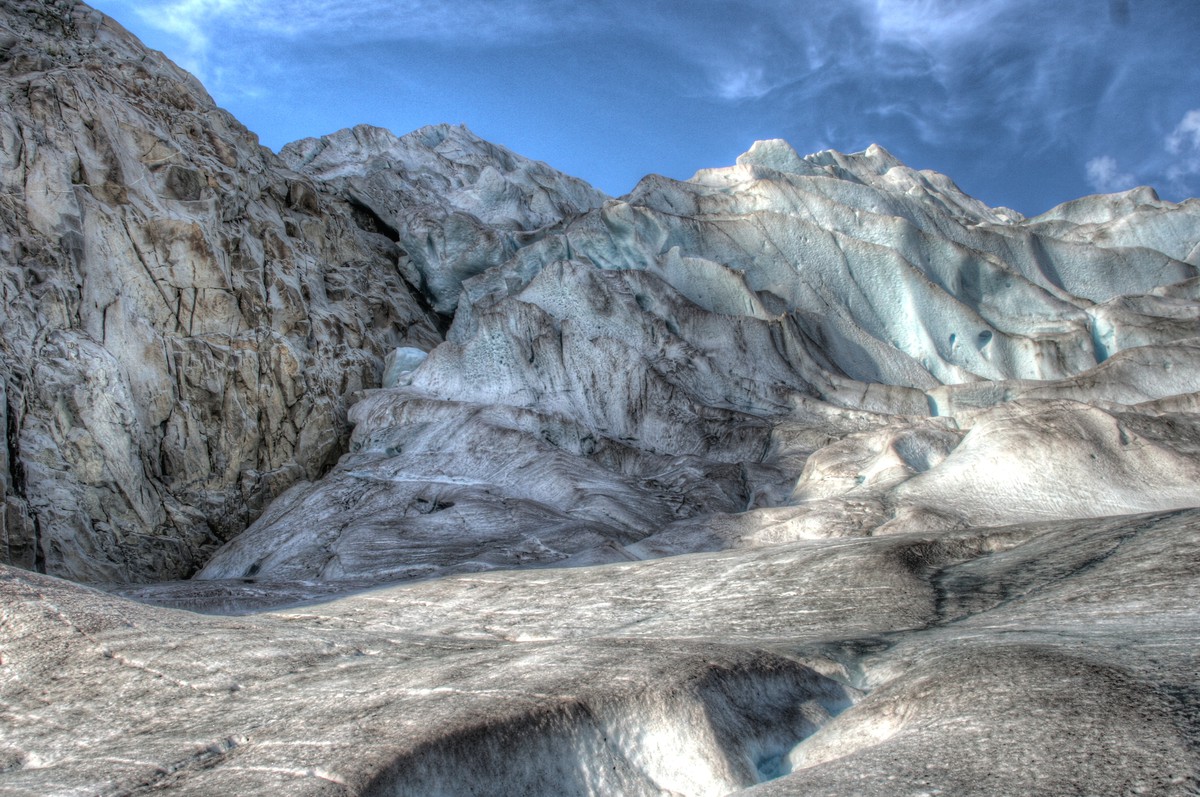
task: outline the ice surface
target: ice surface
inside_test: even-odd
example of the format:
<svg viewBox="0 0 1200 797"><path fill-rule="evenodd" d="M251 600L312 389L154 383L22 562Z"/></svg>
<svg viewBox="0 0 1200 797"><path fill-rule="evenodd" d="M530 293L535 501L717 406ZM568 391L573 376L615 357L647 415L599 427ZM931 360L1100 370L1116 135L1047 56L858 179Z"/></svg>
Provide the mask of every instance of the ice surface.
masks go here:
<svg viewBox="0 0 1200 797"><path fill-rule="evenodd" d="M735 164L680 182L652 175L619 200L450 125L399 136L366 125L287 146L278 160L215 106L192 79L83 5L18 1L0 7L0 259L5 285L1 551L10 560L80 578L111 578L107 592L0 566L0 791L6 794L353 795L436 794L1196 794L1200 464L1200 203L1166 203L1147 190L1080 199L1031 220L966 196L946 175L910 169L882 148L801 156L783 141L758 142ZM175 580L224 539L193 580Z"/></svg>
<svg viewBox="0 0 1200 797"><path fill-rule="evenodd" d="M251 571L282 579L427 576L482 567L595 563L824 537L1141 512L1200 504L1192 428L1137 407L1198 390L1196 267L1172 256L1200 242L1200 228L1168 220L1193 218L1194 205L1164 203L1143 192L1115 198L1094 197L1028 222L993 212L939 174L912 171L878 146L852 156L830 151L801 158L784 142L759 142L732 168L705 171L687 183L649 176L632 194L571 218L511 251L506 261L464 281L448 339L392 390L363 399L353 410L352 453L326 479L306 487L294 513L271 512L210 562L202 578L234 578ZM1088 238L1085 225L1135 225L1146 216L1152 232ZM420 153L443 132L406 138ZM298 517L322 517L320 525L295 524Z"/></svg>
<svg viewBox="0 0 1200 797"><path fill-rule="evenodd" d="M428 352L412 347L399 347L388 354L384 362L384 371L381 382L381 387L386 388L394 387L411 376L411 372L415 370L428 357Z"/></svg>
<svg viewBox="0 0 1200 797"><path fill-rule="evenodd" d="M414 583L280 612L225 619L141 605L28 572L0 569L6 637L0 692L8 711L0 739L8 763L0 782L13 795L132 789L148 782L165 793L316 794L657 794L846 794L889 795L920 790L1008 796L1047 792L1190 794L1197 787L1193 733L1198 513L1186 513L803 543L598 567L475 574Z"/></svg>

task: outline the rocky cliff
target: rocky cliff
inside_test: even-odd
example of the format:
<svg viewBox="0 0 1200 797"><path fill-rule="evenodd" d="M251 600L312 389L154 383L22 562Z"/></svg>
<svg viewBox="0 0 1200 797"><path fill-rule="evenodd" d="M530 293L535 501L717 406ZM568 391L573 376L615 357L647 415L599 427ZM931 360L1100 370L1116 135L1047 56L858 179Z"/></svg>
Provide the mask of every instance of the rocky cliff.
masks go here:
<svg viewBox="0 0 1200 797"><path fill-rule="evenodd" d="M242 530L273 496L300 478L315 478L336 461L344 442L346 396L378 383L382 354L401 341L429 348L440 338L434 321L414 297L397 268L399 252L390 240L358 229L350 208L321 194L310 180L291 172L234 119L216 107L195 79L144 47L112 21L76 3L5 3L0 112L0 249L3 253L4 316L2 334L6 424L4 550L9 561L83 581L137 581L188 575L217 544Z"/></svg>
<svg viewBox="0 0 1200 797"><path fill-rule="evenodd" d="M3 284L0 362L6 447L1 451L6 508L0 520L0 556L22 566L85 581L143 581L188 576L219 545L249 525L273 497L298 480L318 478L346 451L346 403L358 390L379 386L384 356L400 345L429 350L440 340L442 322L411 280L420 278L394 231L365 204L333 196L312 179L292 171L213 101L195 80L97 12L76 3L14 2L0 8L0 256ZM534 205L537 225L553 222L560 207L553 184ZM512 156L491 146L472 161L480 173ZM424 164L425 180L458 173L459 163ZM576 180L571 196L595 196ZM521 219L507 225L517 235Z"/></svg>

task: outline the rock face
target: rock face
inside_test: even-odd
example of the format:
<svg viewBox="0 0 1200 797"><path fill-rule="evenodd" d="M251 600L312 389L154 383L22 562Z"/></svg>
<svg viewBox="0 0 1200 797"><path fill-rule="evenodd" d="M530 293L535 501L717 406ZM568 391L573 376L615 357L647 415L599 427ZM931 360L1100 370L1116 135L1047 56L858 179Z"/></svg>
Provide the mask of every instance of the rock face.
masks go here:
<svg viewBox="0 0 1200 797"><path fill-rule="evenodd" d="M346 402L357 390L379 386L384 356L400 345L428 351L440 340L439 321L406 278L421 280L395 236L362 205L332 197L310 179L292 171L211 100L196 80L145 48L114 22L77 3L16 3L0 9L0 262L4 289L0 367L7 446L1 451L6 507L0 518L0 554L6 561L83 581L145 581L189 575L222 542L244 529L271 499L298 480L318 478L346 450ZM411 166L439 188L440 168L456 180L467 162L478 177L456 202L470 208L469 193L505 190L500 170L515 157L459 131L443 131L459 147L437 164L415 160L449 150L408 150ZM546 169L532 174L548 187L517 186L514 203L529 202L521 221L548 224L575 199L592 201L595 193Z"/></svg>
<svg viewBox="0 0 1200 797"><path fill-rule="evenodd" d="M74 2L14 2L1 8L5 47L0 50L0 255L4 269L4 350L0 364L7 447L3 450L6 510L0 519L0 554L6 561L83 581L146 581L191 575L217 545L243 530L278 493L300 480L317 479L347 450L346 407L357 390L379 387L384 358L400 346L428 351L442 338L443 312L453 308L458 282L552 225L600 203L604 196L581 182L472 136L464 128L432 127L403 138L366 126L293 145L283 155L343 190L338 198L261 147L256 137L214 104L195 79L145 48L111 19ZM457 264L440 276L439 261L453 256ZM338 156L354 160L354 168L330 164Z"/></svg>
<svg viewBox="0 0 1200 797"><path fill-rule="evenodd" d="M881 149L801 156L782 141L757 142L735 165L679 181L651 176L619 200L453 126L433 126L402 137L364 126L267 152L189 77L98 13L72 2L8 2L0 8L0 373L5 501L0 570L0 792L6 794L591 795L1197 794L1200 790L1200 241L1200 202L1164 203L1148 189L1081 199L1031 219L968 198L945 176L910 169ZM105 583L105 592L54 577Z"/></svg>

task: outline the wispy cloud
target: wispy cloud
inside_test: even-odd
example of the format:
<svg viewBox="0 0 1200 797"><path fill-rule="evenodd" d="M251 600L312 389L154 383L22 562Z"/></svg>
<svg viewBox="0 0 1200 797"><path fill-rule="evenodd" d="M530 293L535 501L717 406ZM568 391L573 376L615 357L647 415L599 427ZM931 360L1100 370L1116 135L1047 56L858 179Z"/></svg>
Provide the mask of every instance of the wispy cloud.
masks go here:
<svg viewBox="0 0 1200 797"><path fill-rule="evenodd" d="M921 119L913 131L929 144L940 144L983 119L994 119L1000 128L1039 144L1057 136L1061 128L1064 85L1089 60L1085 54L1096 42L1085 33L1073 33L1069 40L1060 36L1062 27L1039 26L1039 0L853 0L839 4L799 4L777 0L746 0L743 13L755 22L731 37L719 25L704 31L702 16L677 36L679 50L707 76L708 95L718 100L774 99L777 93L807 100L829 90L853 93L853 111L858 118ZM660 31L666 39L673 38L665 23ZM822 96L823 104L841 99Z"/></svg>
<svg viewBox="0 0 1200 797"><path fill-rule="evenodd" d="M184 55L175 57L184 68L203 78L210 77L208 64L211 41L210 29L215 20L235 13L244 12L244 8L257 6L257 2L241 3L236 0L174 0L170 2L136 3L136 11L148 24L176 37L183 43Z"/></svg>
<svg viewBox="0 0 1200 797"><path fill-rule="evenodd" d="M440 0L361 0L352 4L334 0L99 0L101 9L121 7L137 15L145 24L179 41L179 48L172 51L172 59L199 78L219 97L244 99L269 95L257 76L292 71L296 67L265 62L262 47L253 47L252 41L344 49L371 43L439 43L490 45L506 42L528 43L567 30L582 30L596 23L597 9L565 0L457 0L451 4Z"/></svg>
<svg viewBox="0 0 1200 797"><path fill-rule="evenodd" d="M962 41L971 39L994 26L996 20L1016 4L1011 0L858 0L866 18L877 35L886 40L893 40L916 46L939 49L953 46Z"/></svg>
<svg viewBox="0 0 1200 797"><path fill-rule="evenodd" d="M1200 154L1200 108L1196 108L1184 114L1180 122L1166 139L1166 150L1172 155L1180 155L1184 156Z"/></svg>
<svg viewBox="0 0 1200 797"><path fill-rule="evenodd" d="M713 78L713 88L716 95L722 99L735 101L760 98L769 92L772 87L767 81L764 67L759 65L733 65L719 71Z"/></svg>
<svg viewBox="0 0 1200 797"><path fill-rule="evenodd" d="M1127 190L1136 186L1137 180L1133 174L1121 171L1117 161L1113 156L1105 155L1087 161L1085 169L1089 185L1098 193L1110 193Z"/></svg>
<svg viewBox="0 0 1200 797"><path fill-rule="evenodd" d="M593 12L565 0L506 0L458 0L452 4L436 0L364 0L354 3L328 0L130 0L147 23L179 36L198 51L209 48L215 30L234 25L270 36L297 37L319 34L329 42L344 45L363 41L404 40L503 41L560 30L585 23Z"/></svg>
<svg viewBox="0 0 1200 797"><path fill-rule="evenodd" d="M1177 126L1167 138L1166 145L1168 152L1175 155L1181 155L1200 152L1200 109L1194 109L1187 112Z"/></svg>
<svg viewBox="0 0 1200 797"><path fill-rule="evenodd" d="M1187 112L1176 127L1168 136L1165 142L1166 151L1173 157L1165 175L1175 188L1185 192L1190 188L1194 188L1193 180L1200 175L1200 107Z"/></svg>

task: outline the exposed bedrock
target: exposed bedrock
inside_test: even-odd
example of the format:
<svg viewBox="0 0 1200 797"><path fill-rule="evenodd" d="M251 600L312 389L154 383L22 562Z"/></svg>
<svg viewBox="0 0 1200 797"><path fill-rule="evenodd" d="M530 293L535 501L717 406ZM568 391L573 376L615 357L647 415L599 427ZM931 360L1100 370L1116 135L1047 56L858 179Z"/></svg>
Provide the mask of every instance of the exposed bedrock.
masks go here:
<svg viewBox="0 0 1200 797"><path fill-rule="evenodd" d="M441 338L435 322L404 280L395 243L356 224L353 209L288 168L210 99L195 79L143 46L111 20L79 3L13 2L0 9L0 21L13 39L0 55L0 265L3 295L0 353L7 437L0 555L7 561L84 581L141 581L190 575L217 546L242 530L272 498L296 481L322 475L346 449L346 398L359 389L379 386L383 357L401 343L429 349Z"/></svg>

